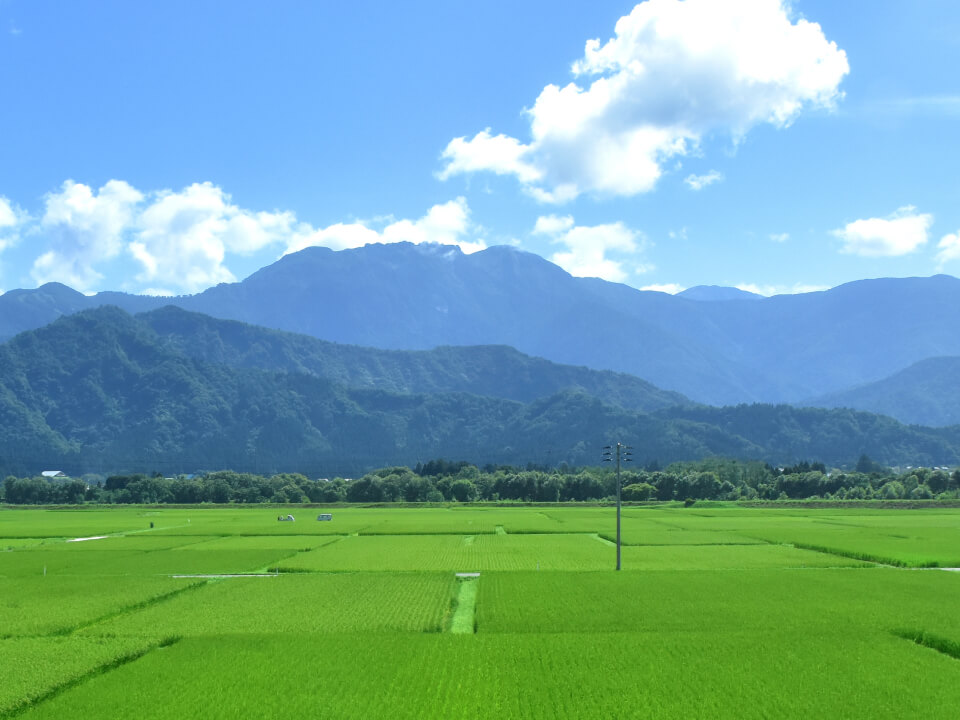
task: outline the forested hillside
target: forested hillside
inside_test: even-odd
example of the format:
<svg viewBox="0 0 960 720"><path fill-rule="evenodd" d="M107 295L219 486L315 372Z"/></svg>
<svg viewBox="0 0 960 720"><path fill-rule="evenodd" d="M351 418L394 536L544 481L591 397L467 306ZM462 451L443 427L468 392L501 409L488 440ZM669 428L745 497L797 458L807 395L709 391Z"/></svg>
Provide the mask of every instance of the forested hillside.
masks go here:
<svg viewBox="0 0 960 720"><path fill-rule="evenodd" d="M316 375L350 387L378 389L401 393L463 392L527 402L575 387L610 404L632 410L647 411L690 403L682 394L662 390L639 378L625 374L564 365L525 355L507 346L445 346L427 351L393 351L327 342L305 335L277 331L233 321L221 320L170 306L137 316L166 341L184 354L202 361L233 366Z"/></svg>
<svg viewBox="0 0 960 720"><path fill-rule="evenodd" d="M834 393L809 400L806 404L819 407L848 407L889 415L904 423L938 426L960 425L960 357L938 357L921 361L885 379L845 391Z"/></svg>
<svg viewBox="0 0 960 720"><path fill-rule="evenodd" d="M300 471L313 475L356 475L373 467L415 463L442 456L479 463L595 465L601 447L616 438L634 444L637 461L664 463L719 455L784 463L810 458L833 464L853 463L862 452L886 464L953 464L960 461L960 430L905 427L887 418L849 411L753 406L716 409L688 406L661 409L649 414L611 405L581 389L565 390L527 403L461 392L399 393L376 388L354 388L313 374L230 367L189 357L144 321L110 307L74 314L39 330L24 333L0 347L0 473L27 475L45 469L62 469L70 474L157 470L166 474L227 467L252 472Z"/></svg>
<svg viewBox="0 0 960 720"><path fill-rule="evenodd" d="M933 466L957 462L947 459L955 455L960 444L960 426L937 428L904 425L892 418L868 412L843 409L799 408L787 405L752 404L718 408L705 406L677 407L655 412L656 417L668 420L702 423L736 434L751 443L764 448L776 448L779 458L816 458L832 464L836 458L865 454L886 465L908 465Z"/></svg>

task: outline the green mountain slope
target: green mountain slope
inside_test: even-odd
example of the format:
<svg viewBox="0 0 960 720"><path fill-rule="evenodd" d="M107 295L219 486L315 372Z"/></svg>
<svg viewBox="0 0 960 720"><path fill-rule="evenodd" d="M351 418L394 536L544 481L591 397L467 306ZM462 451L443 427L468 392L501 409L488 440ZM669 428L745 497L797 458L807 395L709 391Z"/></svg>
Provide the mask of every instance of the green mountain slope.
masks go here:
<svg viewBox="0 0 960 720"><path fill-rule="evenodd" d="M805 405L830 408L847 407L889 415L905 423L938 427L960 424L960 357L938 357L921 361L885 379L858 387L808 400Z"/></svg>
<svg viewBox="0 0 960 720"><path fill-rule="evenodd" d="M393 351L327 342L309 336L277 331L233 321L221 320L170 306L137 316L160 336L184 354L203 361L237 367L310 374L355 388L375 388L400 393L462 392L527 402L568 389L579 389L608 403L632 410L646 411L691 403L684 395L660 389L645 381L627 374L563 365L525 355L507 346L442 347L427 351Z"/></svg>
<svg viewBox="0 0 960 720"><path fill-rule="evenodd" d="M656 413L656 417L667 420L703 423L722 431L735 433L746 441L766 449L766 458L809 458L822 460L828 464L842 462L865 454L884 465L911 465L926 466L956 463L955 457L960 449L960 426L937 428L904 425L892 418L867 412L843 409L801 408L785 405L754 404L718 408L703 406L667 409Z"/></svg>
<svg viewBox="0 0 960 720"><path fill-rule="evenodd" d="M648 414L610 405L580 390L566 390L527 403L461 392L399 393L374 388L353 388L313 374L230 367L190 358L143 320L109 307L67 316L42 329L23 333L0 348L0 473L25 474L56 468L71 473L157 470L169 473L226 467L262 472L296 470L317 476L355 475L369 468L447 457L482 463L596 464L600 447L618 438L635 445L637 460L666 462L717 455L785 462L811 457L830 463L850 462L864 452L883 462L946 464L960 461L960 429L907 428L888 418L846 411L753 406L717 409L683 406Z"/></svg>

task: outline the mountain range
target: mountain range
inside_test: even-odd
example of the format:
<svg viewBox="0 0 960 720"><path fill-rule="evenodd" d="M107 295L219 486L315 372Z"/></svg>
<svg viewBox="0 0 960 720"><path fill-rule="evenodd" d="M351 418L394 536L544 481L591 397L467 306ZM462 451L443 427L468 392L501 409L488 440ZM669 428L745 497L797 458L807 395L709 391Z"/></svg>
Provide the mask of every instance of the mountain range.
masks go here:
<svg viewBox="0 0 960 720"><path fill-rule="evenodd" d="M737 288L711 285L712 286L699 285L680 291L676 295L683 298L700 301L719 301L752 299L756 300L763 299L764 296Z"/></svg>
<svg viewBox="0 0 960 720"><path fill-rule="evenodd" d="M643 380L627 374L563 365L525 355L507 346L444 346L427 351L395 351L334 343L303 335L273 330L234 321L218 320L205 315L169 306L137 316L174 349L198 360L235 367L315 375L349 387L378 389L402 394L458 392L528 402L566 390L580 390L605 402L629 410L645 412L692 403L681 394L662 390Z"/></svg>
<svg viewBox="0 0 960 720"><path fill-rule="evenodd" d="M795 408L785 405L702 406L633 378L546 362L503 347L442 348L432 351L388 351L341 345L195 314L171 307L133 316L115 307L107 306L66 316L42 328L22 333L0 346L0 473L27 474L56 467L69 473L133 471L190 472L224 467L257 472L294 470L318 476L354 475L374 467L448 457L480 463L595 465L601 447L616 438L633 442L638 462L665 462L719 455L789 464L809 457L833 464L853 464L862 453L888 464L952 464L960 462L960 428L907 427L885 416L840 409Z"/></svg>
<svg viewBox="0 0 960 720"><path fill-rule="evenodd" d="M333 342L392 350L427 350L442 346L504 346L524 354L563 364L628 374L698 403L721 405L762 402L878 409L906 422L939 425L956 420L949 410L950 393L928 393L927 403L904 401L919 388L904 371L915 364L935 357L960 357L960 280L949 276L856 281L827 291L765 298L731 288L697 287L675 296L589 278L577 278L538 256L503 245L465 256L457 247L398 243L338 251L315 247L285 256L239 283L221 284L196 295L164 298L105 292L89 297L61 285L49 284L34 290L15 290L0 296L0 340L45 325L58 317L110 303L134 314L170 305L209 316L303 334ZM878 406L856 389L882 382L885 394L899 400ZM419 389L431 390L422 373Z"/></svg>
<svg viewBox="0 0 960 720"><path fill-rule="evenodd" d="M960 425L960 357L936 357L920 361L888 378L843 391L812 399L804 404L820 407L850 407L888 415L906 423L935 426Z"/></svg>

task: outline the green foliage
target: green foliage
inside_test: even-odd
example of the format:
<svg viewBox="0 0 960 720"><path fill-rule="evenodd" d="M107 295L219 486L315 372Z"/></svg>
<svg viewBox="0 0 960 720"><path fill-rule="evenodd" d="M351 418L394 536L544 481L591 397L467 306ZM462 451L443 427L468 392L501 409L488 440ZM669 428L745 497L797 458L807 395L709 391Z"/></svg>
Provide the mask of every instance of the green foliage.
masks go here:
<svg viewBox="0 0 960 720"><path fill-rule="evenodd" d="M158 482L223 466L262 476L299 472L311 478L339 475L357 478L379 466L414 465L426 457L459 458L450 465L430 460L416 474L431 481L447 501L455 497L442 479L489 462L494 484L504 465L546 474L540 478L501 479L507 494L470 477L480 498L492 495L537 501L596 499L612 495L609 481L598 487L590 477L568 487L556 485L553 467L577 468L596 463L598 450L613 437L640 438L636 458L646 464L726 456L789 463L811 456L832 465L848 462L852 447L888 464L935 465L960 462L958 429L906 427L886 417L844 410L801 409L763 405L708 409L658 395L637 379L634 401L607 390L628 381L619 375L593 374L595 381L573 382L584 369L567 368L543 382L531 358L526 366L502 348L474 366L475 351L437 350L444 360L344 347L318 349L313 361L297 364L297 353L313 350L276 333L269 351L255 339L260 329L239 327L224 346L215 322L174 311L159 332L144 318L134 318L115 308L106 307L64 318L0 345L0 472L21 478L4 484L5 500L16 503L78 502L80 484L53 489L32 480L39 471L56 467L74 476L107 475L106 482L84 481L83 499L126 503L298 501L297 487L313 502L341 498L374 502L406 499L410 470L351 491L346 486L325 492L288 477L278 486L215 477L202 487ZM752 487L759 497L777 497L783 490L764 493L750 480L725 477L723 463L696 471L715 474L723 490L703 478L682 478L667 489L654 481L658 498L728 496L733 488ZM323 376L324 359L334 355L343 369ZM253 362L262 353L287 359L282 364ZM245 347L245 359L231 366L232 347ZM173 327L181 320L194 326L182 336ZM410 494L425 498L433 489L423 484ZM506 366L513 367L510 383L502 378Z"/></svg>
<svg viewBox="0 0 960 720"><path fill-rule="evenodd" d="M222 320L170 306L137 316L168 343L190 357L205 362L266 371L314 375L348 387L385 390L392 393L409 394L454 392L528 402L577 386L593 396L607 398L611 404L634 411L647 411L690 402L681 394L662 390L635 376L553 363L538 357L531 357L505 346L454 347L446 346L427 351L406 352L332 343L312 337L268 329L229 320ZM422 468L423 475L453 474L441 461L431 461Z"/></svg>
<svg viewBox="0 0 960 720"><path fill-rule="evenodd" d="M624 487L621 494L622 499L626 501L647 501L655 498L657 493L657 488L649 483L642 482L630 484Z"/></svg>
<svg viewBox="0 0 960 720"><path fill-rule="evenodd" d="M338 503L518 501L535 502L597 501L615 496L615 477L609 467L567 468L563 471L524 470L508 466L492 466L483 471L468 463L439 461L434 474L420 474L406 467L392 466L372 471L353 481L341 478L312 480L297 472L267 476L223 470L192 477L165 478L155 475L110 476L105 487L89 487L80 480L48 481L43 478L7 478L3 484L8 504L55 504L96 503L147 504L232 503L245 504ZM764 463L711 458L700 462L674 463L664 470L622 472L624 501L673 500L804 499L808 498L853 499L930 499L948 493L956 493L958 473L914 467L900 475L821 472L822 464L803 462L789 468L775 469Z"/></svg>
<svg viewBox="0 0 960 720"><path fill-rule="evenodd" d="M477 489L474 484L468 479L462 478L458 478L450 484L450 494L453 499L459 502L468 502L476 499L477 495Z"/></svg>
<svg viewBox="0 0 960 720"><path fill-rule="evenodd" d="M888 469L870 459L866 454L862 454L858 460L855 469L856 472L869 475L875 473L880 474L884 474Z"/></svg>

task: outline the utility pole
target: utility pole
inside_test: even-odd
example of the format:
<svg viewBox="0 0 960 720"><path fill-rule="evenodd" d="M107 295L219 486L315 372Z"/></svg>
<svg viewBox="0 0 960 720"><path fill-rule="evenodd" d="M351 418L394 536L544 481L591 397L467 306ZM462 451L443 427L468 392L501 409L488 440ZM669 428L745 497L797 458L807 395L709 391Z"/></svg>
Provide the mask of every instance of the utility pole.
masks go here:
<svg viewBox="0 0 960 720"><path fill-rule="evenodd" d="M621 571L621 479L620 475L621 467L621 462L632 462L632 447L625 445L618 441L615 446L604 446L602 455L604 462L616 461L616 570Z"/></svg>

